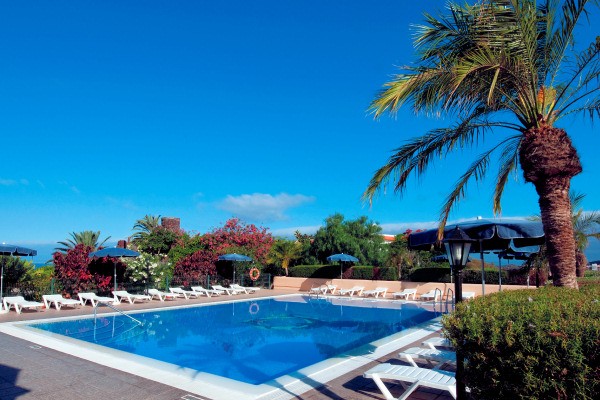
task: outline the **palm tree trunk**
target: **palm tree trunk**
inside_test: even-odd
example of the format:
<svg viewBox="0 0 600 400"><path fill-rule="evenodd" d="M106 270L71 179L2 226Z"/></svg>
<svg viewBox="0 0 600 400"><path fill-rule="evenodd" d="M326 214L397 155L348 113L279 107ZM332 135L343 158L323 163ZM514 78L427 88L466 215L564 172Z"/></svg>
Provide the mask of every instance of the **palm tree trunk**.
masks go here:
<svg viewBox="0 0 600 400"><path fill-rule="evenodd" d="M584 277L587 266L588 261L587 258L582 250L577 250L576 253L576 273L577 277Z"/></svg>
<svg viewBox="0 0 600 400"><path fill-rule="evenodd" d="M520 163L524 173L525 180L534 184L539 197L539 203L546 241L548 261L554 285L577 288L575 246L569 194L571 178L582 171L578 155L568 136L564 130L548 126L544 126L537 128L532 128L524 133L519 154Z"/></svg>

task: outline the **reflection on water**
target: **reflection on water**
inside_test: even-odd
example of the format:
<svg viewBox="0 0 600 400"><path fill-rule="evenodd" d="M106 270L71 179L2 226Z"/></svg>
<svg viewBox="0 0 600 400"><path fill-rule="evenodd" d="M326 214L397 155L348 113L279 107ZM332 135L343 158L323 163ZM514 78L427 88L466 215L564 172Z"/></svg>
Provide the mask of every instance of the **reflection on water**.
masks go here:
<svg viewBox="0 0 600 400"><path fill-rule="evenodd" d="M98 317L95 327L93 319L72 320L52 323L31 324L37 328L193 369L218 375L253 384L259 384L305 367L431 319L435 314L413 305L387 302L343 301L324 299L314 299L298 296L285 300L271 299L170 310L160 310L136 314L136 318L143 322L142 328L125 316Z"/></svg>

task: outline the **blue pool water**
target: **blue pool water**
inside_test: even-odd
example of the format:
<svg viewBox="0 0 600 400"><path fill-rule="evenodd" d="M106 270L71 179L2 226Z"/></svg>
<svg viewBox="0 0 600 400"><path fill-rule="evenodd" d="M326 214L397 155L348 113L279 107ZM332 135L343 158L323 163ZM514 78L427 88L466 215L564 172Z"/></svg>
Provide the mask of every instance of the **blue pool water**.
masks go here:
<svg viewBox="0 0 600 400"><path fill-rule="evenodd" d="M412 304L364 301L344 301L295 296L281 298L208 305L190 308L149 311L132 315L144 323L142 328L125 316L98 317L96 328L91 318L47 323L30 324L29 326L119 350L252 384L260 384L303 368L434 318L435 314Z"/></svg>

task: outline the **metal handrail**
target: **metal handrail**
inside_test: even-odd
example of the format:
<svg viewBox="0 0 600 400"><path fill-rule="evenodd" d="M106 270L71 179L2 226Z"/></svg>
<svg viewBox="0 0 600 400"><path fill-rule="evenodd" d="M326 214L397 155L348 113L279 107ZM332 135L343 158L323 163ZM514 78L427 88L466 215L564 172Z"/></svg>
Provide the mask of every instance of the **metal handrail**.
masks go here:
<svg viewBox="0 0 600 400"><path fill-rule="evenodd" d="M440 296L440 303L442 303L443 293L440 289L436 287L435 291L434 292L434 302L435 304L435 300L437 297L437 293L439 290Z"/></svg>
<svg viewBox="0 0 600 400"><path fill-rule="evenodd" d="M143 323L118 309L107 303L98 302L94 309L94 325L96 325L97 312L97 308L101 306L106 306L129 318L138 323L138 324L143 326Z"/></svg>
<svg viewBox="0 0 600 400"><path fill-rule="evenodd" d="M450 292L452 292L452 303L453 305L455 301L454 298L454 291L450 288L449 287L447 291L446 302L446 310L448 310L448 302L450 298Z"/></svg>

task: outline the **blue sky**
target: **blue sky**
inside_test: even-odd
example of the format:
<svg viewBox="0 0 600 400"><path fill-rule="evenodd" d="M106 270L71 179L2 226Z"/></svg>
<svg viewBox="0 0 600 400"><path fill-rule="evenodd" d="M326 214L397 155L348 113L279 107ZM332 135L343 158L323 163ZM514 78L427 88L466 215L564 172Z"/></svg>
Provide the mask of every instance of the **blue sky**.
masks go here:
<svg viewBox="0 0 600 400"><path fill-rule="evenodd" d="M3 61L0 65L0 119L3 148L0 175L0 241L41 249L36 261L46 261L57 241L66 239L69 233L92 229L116 240L128 237L136 220L147 214L180 217L183 229L203 233L234 216L268 227L273 234L284 235L297 230L313 233L326 217L338 211L350 219L365 215L382 225L385 233L398 233L409 227L417 229L436 221L445 196L477 152L458 153L435 164L423 179L412 181L402 199L389 190L369 207L360 200L372 174L404 140L449 123L450 118L432 119L405 112L376 121L366 111L377 91L400 66L411 63L413 24L421 23L423 12L435 13L443 2L426 0L409 7L404 1L219 1L145 1L57 2L5 2L0 18ZM573 188L586 194L585 210L599 210L596 157L598 145L597 127L580 117L559 123L572 135L585 171L572 180ZM503 203L503 217L528 216L539 212L534 188L519 176L508 184ZM487 181L469 186L468 196L450 218L492 217L491 197L494 185L492 172ZM587 43L593 37L591 29L581 28ZM594 10L592 22L600 20L600 12Z"/></svg>

